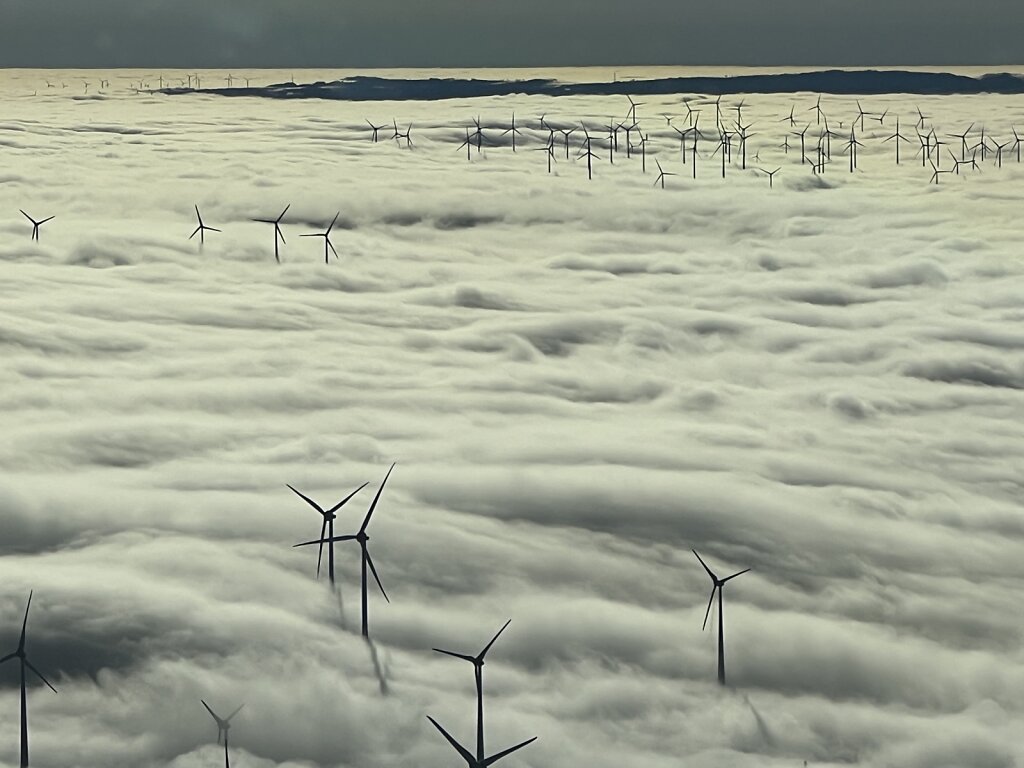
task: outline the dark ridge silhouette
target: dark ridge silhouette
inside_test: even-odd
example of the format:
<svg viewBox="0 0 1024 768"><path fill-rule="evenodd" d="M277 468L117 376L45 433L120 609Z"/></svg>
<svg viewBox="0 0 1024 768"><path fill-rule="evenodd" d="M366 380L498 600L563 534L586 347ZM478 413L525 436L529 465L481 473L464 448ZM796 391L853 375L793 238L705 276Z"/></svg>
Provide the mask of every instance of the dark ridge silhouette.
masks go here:
<svg viewBox="0 0 1024 768"><path fill-rule="evenodd" d="M431 100L518 95L572 96L577 95L662 95L684 93L718 94L815 93L868 95L891 94L941 95L986 93L1007 94L1024 94L1024 76L1008 73L991 73L976 77L946 73L893 70L826 70L800 73L743 75L724 77L685 77L591 83L566 83L551 79L533 79L514 81L433 78L410 80L357 76L337 81L297 85L288 83L251 88L230 88L210 89L206 92L229 96L259 96L284 99L311 98L358 101L377 100ZM193 93L197 88L167 88L160 91L167 94Z"/></svg>
<svg viewBox="0 0 1024 768"><path fill-rule="evenodd" d="M218 727L217 744L223 743L224 747L225 761L225 768L230 768L230 764L228 746L228 735L230 727L230 721L244 706L244 704L240 705L234 712L226 718L218 717L205 701L201 699L203 705L216 722Z"/></svg>
<svg viewBox="0 0 1024 768"><path fill-rule="evenodd" d="M21 738L20 747L20 767L25 768L29 767L28 727L27 716L27 701L26 668L30 670L38 677L56 694L57 691L36 667L28 660L25 649L27 621L33 593L30 591L18 645L15 651L0 659L0 664L15 659L20 660L20 734Z"/></svg>
<svg viewBox="0 0 1024 768"><path fill-rule="evenodd" d="M445 650L438 648L433 648L434 651L467 661L474 665L474 671L477 696L478 711L477 716L477 760L481 762L485 760L484 740L482 672L486 655L495 642L512 620L508 619L478 655L472 656Z"/></svg>
<svg viewBox="0 0 1024 768"><path fill-rule="evenodd" d="M360 544L361 552L362 627L362 633L364 637L368 637L367 567L369 569L386 601L390 601L382 585L371 557L368 551L368 544L369 536L366 530L388 479L396 464L392 464L377 491L359 530L354 535L330 536L325 539L322 533L319 539L293 545L297 547L318 544L322 550L323 543L332 543L338 541L356 541Z"/></svg>

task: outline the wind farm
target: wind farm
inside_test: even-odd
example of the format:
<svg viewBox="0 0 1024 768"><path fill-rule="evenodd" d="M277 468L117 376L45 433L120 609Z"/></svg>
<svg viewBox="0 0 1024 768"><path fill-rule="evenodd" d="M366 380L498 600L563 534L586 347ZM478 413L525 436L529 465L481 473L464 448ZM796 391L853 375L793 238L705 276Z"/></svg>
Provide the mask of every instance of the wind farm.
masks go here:
<svg viewBox="0 0 1024 768"><path fill-rule="evenodd" d="M647 84L708 73L681 69L422 71L263 70L232 63L224 68L0 72L0 291L0 342L3 346L0 601L0 766L31 765L102 767L551 766L994 766L1020 765L1020 561L1018 456L1022 454L1019 211L1024 103L1013 93L643 91ZM528 92L471 95L485 83L551 81ZM389 99L388 93L460 87L470 96ZM368 99L331 95L372 85ZM723 82L752 74L712 72Z"/></svg>

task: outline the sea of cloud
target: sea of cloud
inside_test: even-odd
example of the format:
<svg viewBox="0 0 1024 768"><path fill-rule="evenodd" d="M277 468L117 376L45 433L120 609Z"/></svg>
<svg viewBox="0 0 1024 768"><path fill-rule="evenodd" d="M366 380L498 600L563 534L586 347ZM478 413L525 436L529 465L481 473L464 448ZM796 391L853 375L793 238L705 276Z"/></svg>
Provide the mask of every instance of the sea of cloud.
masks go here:
<svg viewBox="0 0 1024 768"><path fill-rule="evenodd" d="M452 766L460 760L425 718L431 714L468 745L476 728L472 669L431 647L474 653L511 617L485 668L488 752L539 736L503 766L827 766L1007 768L1024 765L1024 662L1020 597L1024 581L1024 265L1021 260L1023 169L1014 156L930 185L931 168L892 162L894 115L911 139L919 106L945 142L974 122L1001 143L1024 126L1024 97L873 97L861 103L886 121L868 119L856 174L833 143L834 164L818 177L781 149L790 107L816 133L812 94L748 97L742 117L753 124L749 164L780 171L771 190L765 175L702 157L695 181L663 113L685 126L683 97L649 98L637 114L649 135L646 175L638 157L597 163L592 182L577 155L580 130L548 175L538 115L562 127L624 119L626 99L523 97L426 103L358 103L135 94L120 73L106 93L84 92L82 73L14 72L0 80L0 654L14 650L29 589L28 656L60 692L33 683L29 697L33 766L199 768L224 759L200 697L223 714L246 702L231 731L235 766ZM337 533L353 533L392 461L397 462L369 529L371 552L391 602L370 589L371 646L361 638L358 547L338 544L338 595L315 578L316 551L291 547L318 534L320 517L285 487L288 482L326 506L369 483L339 514ZM752 568L724 589L728 688L716 684L716 623L701 631L711 584L690 548L722 574ZM0 766L17 764L17 667L0 668ZM371 140L365 121L412 126L413 147ZM825 96L821 106L848 133L855 99ZM468 162L459 144L478 115L488 144ZM288 205L280 264L274 263L271 219ZM340 210L330 265L315 237ZM194 205L218 232L197 244ZM504 131L514 110L523 135L515 154ZM36 244L19 209L47 222ZM654 158L676 175L655 187ZM704 101L700 127L711 129L715 107Z"/></svg>

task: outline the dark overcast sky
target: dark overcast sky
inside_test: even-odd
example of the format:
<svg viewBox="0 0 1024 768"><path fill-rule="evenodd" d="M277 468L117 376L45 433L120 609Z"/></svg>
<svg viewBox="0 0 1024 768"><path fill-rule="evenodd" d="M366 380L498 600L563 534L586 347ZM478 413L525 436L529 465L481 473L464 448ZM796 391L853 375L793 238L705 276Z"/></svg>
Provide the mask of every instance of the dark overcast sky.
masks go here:
<svg viewBox="0 0 1024 768"><path fill-rule="evenodd" d="M1023 61L1024 5L1017 0L983 0L968 5L952 0L735 0L726 4L660 0L487 0L378 0L356 3L325 0L0 0L0 65L19 67L206 67L517 66L659 64L818 65L1008 64Z"/></svg>

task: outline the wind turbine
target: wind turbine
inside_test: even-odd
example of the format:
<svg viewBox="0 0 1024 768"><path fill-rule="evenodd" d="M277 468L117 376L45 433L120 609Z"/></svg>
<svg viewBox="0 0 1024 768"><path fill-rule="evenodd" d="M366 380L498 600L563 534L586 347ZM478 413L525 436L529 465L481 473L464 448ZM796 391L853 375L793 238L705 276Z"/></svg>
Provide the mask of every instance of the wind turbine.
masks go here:
<svg viewBox="0 0 1024 768"><path fill-rule="evenodd" d="M515 115L513 111L512 118L511 127L503 131L501 135L511 134L512 152L516 151L516 135L522 135L521 131L516 127L515 120Z"/></svg>
<svg viewBox="0 0 1024 768"><path fill-rule="evenodd" d="M221 230L206 226L203 221L197 205L195 205L198 221L198 225L189 238L190 241L197 233L200 235L200 239L201 247L204 243L204 237L205 231L221 232Z"/></svg>
<svg viewBox="0 0 1024 768"><path fill-rule="evenodd" d="M21 768L27 768L29 762L26 674L26 667L37 676L52 690L56 693L57 691L35 666L28 660L25 650L27 621L33 593L31 591L26 607L19 641L17 649L0 660L0 664L15 659L20 660L20 686L21 696L20 700L21 722L21 745L20 764Z"/></svg>
<svg viewBox="0 0 1024 768"><path fill-rule="evenodd" d="M465 760L468 768L488 768L502 758L535 741L538 737L533 737L512 747L485 758L479 759L475 757L456 740L435 720L427 715L428 719Z"/></svg>
<svg viewBox="0 0 1024 768"><path fill-rule="evenodd" d="M367 119L366 122L372 130L372 137L371 139L372 143L378 143L379 137L379 131L384 128L387 127L386 124L379 126L375 125Z"/></svg>
<svg viewBox="0 0 1024 768"><path fill-rule="evenodd" d="M382 585L367 547L369 537L366 530L387 481L395 465L394 462L389 469L371 504L360 528L356 534L341 536L331 536L326 539L322 537L317 540L300 543L294 546L303 546L341 541L355 540L359 542L361 549L361 584L362 606L362 635L368 638L367 567L371 572L387 603L390 601Z"/></svg>
<svg viewBox="0 0 1024 768"><path fill-rule="evenodd" d="M280 264L278 238L280 238L280 242L286 244L285 239L279 225L285 215L290 207L289 203L276 220L262 219L252 219L256 222L265 223L274 225L274 237L275 259Z"/></svg>
<svg viewBox="0 0 1024 768"><path fill-rule="evenodd" d="M31 240L39 241L39 227L43 224L55 218L55 216L50 216L40 221L35 220L23 210L19 209L22 214L33 224L33 228L31 236Z"/></svg>
<svg viewBox="0 0 1024 768"><path fill-rule="evenodd" d="M333 589L335 582L333 537L334 533L334 521L336 517L336 512L343 506L357 493L368 484L364 483L329 510L325 510L310 498L290 485L286 486L305 501L319 513L323 519L320 537L321 541L318 557L317 572L318 579L322 560L323 542L325 534L331 542L328 547L329 553L328 571L331 584Z"/></svg>
<svg viewBox="0 0 1024 768"><path fill-rule="evenodd" d="M777 168L772 171L769 171L765 169L760 169L762 173L766 174L768 176L770 184L770 189L773 188L773 181L774 177L782 168Z"/></svg>
<svg viewBox="0 0 1024 768"><path fill-rule="evenodd" d="M230 721L244 706L244 704L240 705L233 713L226 718L219 717L209 706L205 701L201 699L202 704L217 723L218 729L217 743L219 744L223 741L225 757L225 768L230 768L229 754L228 749L228 735L230 727Z"/></svg>
<svg viewBox="0 0 1024 768"><path fill-rule="evenodd" d="M904 141L909 143L909 139L908 139L900 133L899 117L897 115L896 130L892 135L883 140L883 143L890 141L895 141L896 157L896 164L899 165L899 142Z"/></svg>
<svg viewBox="0 0 1024 768"><path fill-rule="evenodd" d="M302 237L323 237L325 241L325 264L329 264L329 257L328 248L338 259L338 255L333 245L330 240L330 233L337 220L340 215L340 210L335 216L327 229L324 233L312 233L299 235Z"/></svg>
<svg viewBox="0 0 1024 768"><path fill-rule="evenodd" d="M820 125L822 116L824 113L820 106L821 100L821 94L819 94L816 102L814 106L806 111L817 111L817 124Z"/></svg>
<svg viewBox="0 0 1024 768"><path fill-rule="evenodd" d="M750 570L749 568L722 579L718 578L715 573L711 570L695 550L692 550L712 580L713 585L705 617L703 628L706 628L707 621L710 613L716 590L718 594L718 678L720 685L726 685L725 668L724 641L723 608L723 600L722 589L725 583Z"/></svg>
<svg viewBox="0 0 1024 768"><path fill-rule="evenodd" d="M659 171L659 174L657 178L654 183L655 187L660 181L661 187L663 190L665 187L665 176L673 176L677 174L670 172L665 172L660 165L660 163L656 157L655 161Z"/></svg>
<svg viewBox="0 0 1024 768"><path fill-rule="evenodd" d="M476 759L481 762L485 760L484 744L483 701L482 671L486 654L511 621L510 618L477 656L471 656L437 648L433 648L434 651L467 661L474 665L474 671L477 695L477 752Z"/></svg>

